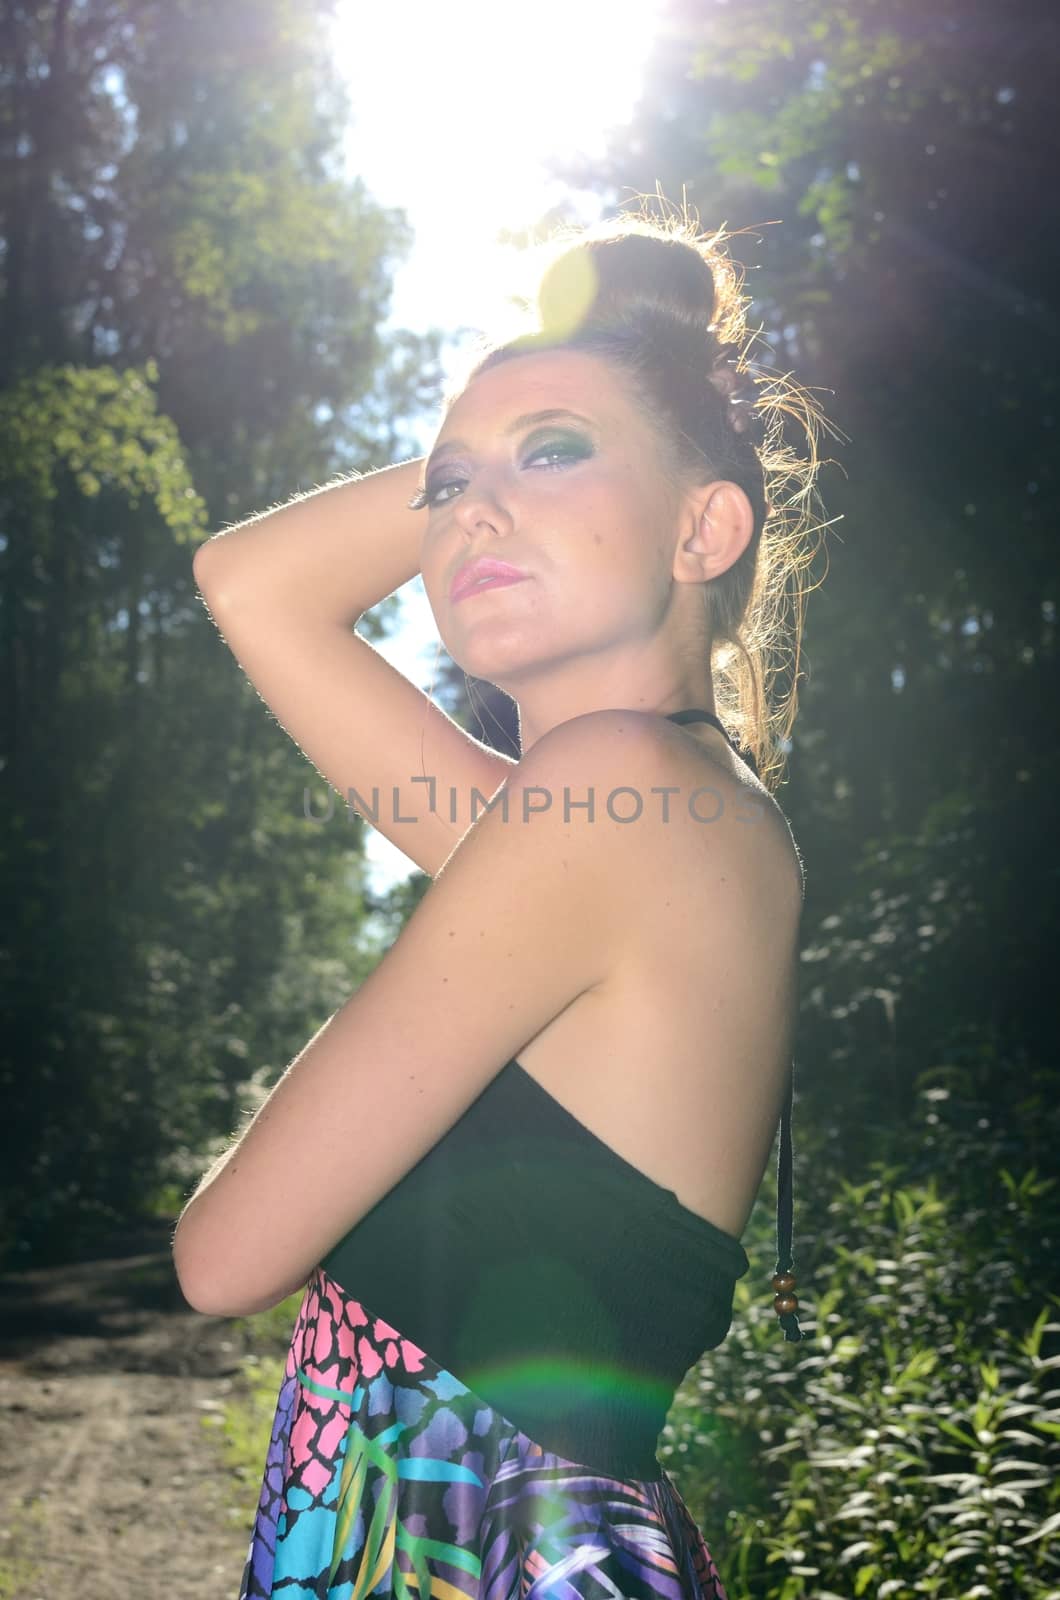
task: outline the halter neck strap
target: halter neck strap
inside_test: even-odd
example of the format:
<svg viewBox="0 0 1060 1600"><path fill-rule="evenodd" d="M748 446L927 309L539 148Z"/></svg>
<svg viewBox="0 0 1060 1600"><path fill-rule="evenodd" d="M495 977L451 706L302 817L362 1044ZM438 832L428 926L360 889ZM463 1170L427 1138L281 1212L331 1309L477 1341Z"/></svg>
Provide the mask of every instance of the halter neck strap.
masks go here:
<svg viewBox="0 0 1060 1600"><path fill-rule="evenodd" d="M680 724L698 721L706 721L711 723L728 737L726 729L716 714L701 708L690 708L667 714L668 719Z"/></svg>
<svg viewBox="0 0 1060 1600"><path fill-rule="evenodd" d="M721 732L733 750L751 769L756 777L760 776L758 767L751 753L740 745L730 734L716 714L702 708L689 708L666 714L667 719L679 724L695 722L708 722Z"/></svg>

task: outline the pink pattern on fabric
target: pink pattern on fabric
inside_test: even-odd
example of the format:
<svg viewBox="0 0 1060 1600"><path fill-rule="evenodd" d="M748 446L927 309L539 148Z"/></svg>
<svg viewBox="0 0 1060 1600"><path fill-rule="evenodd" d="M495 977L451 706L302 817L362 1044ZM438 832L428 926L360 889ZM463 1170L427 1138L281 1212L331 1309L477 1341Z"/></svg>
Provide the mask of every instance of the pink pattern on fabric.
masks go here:
<svg viewBox="0 0 1060 1600"><path fill-rule="evenodd" d="M406 1339L400 1339L401 1358L407 1370L411 1373L415 1373L421 1370L426 1359L426 1353Z"/></svg>
<svg viewBox="0 0 1060 1600"><path fill-rule="evenodd" d="M322 1495L331 1481L332 1474L322 1461L314 1457L309 1460L301 1471L301 1484L311 1494L315 1496Z"/></svg>
<svg viewBox="0 0 1060 1600"><path fill-rule="evenodd" d="M289 1446L290 1468L291 1472L301 1477L306 1466L312 1459L312 1446L316 1438L317 1423L313 1413L305 1402L316 1397L310 1395L303 1395L303 1403L299 1408L291 1429Z"/></svg>
<svg viewBox="0 0 1060 1600"><path fill-rule="evenodd" d="M363 1334L358 1339L358 1363L360 1372L363 1377L369 1380L377 1376L384 1366L380 1354Z"/></svg>
<svg viewBox="0 0 1060 1600"><path fill-rule="evenodd" d="M322 1366L331 1354L333 1342L332 1329L333 1323L328 1318L320 1318L316 1326L313 1343L313 1354L318 1366Z"/></svg>
<svg viewBox="0 0 1060 1600"><path fill-rule="evenodd" d="M356 1333L354 1328L345 1317L335 1325L335 1338L338 1354L342 1363L356 1362Z"/></svg>
<svg viewBox="0 0 1060 1600"><path fill-rule="evenodd" d="M348 1429L348 1419L343 1413L349 1409L337 1403L336 1414L321 1429L319 1441L319 1449L322 1455L329 1459L337 1456L343 1438Z"/></svg>

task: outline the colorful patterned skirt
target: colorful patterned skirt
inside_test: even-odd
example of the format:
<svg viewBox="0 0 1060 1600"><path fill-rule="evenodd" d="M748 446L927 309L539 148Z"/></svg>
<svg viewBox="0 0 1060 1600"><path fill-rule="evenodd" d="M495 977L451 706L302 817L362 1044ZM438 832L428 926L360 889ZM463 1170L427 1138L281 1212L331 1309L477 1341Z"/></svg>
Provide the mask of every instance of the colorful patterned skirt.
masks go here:
<svg viewBox="0 0 1060 1600"><path fill-rule="evenodd" d="M728 1600L704 1539L669 1475L653 1482L604 1476L544 1449L381 1318L374 1316L319 1269L308 1284L289 1351L240 1598L311 1596L339 1600L394 1596L398 1600Z"/></svg>

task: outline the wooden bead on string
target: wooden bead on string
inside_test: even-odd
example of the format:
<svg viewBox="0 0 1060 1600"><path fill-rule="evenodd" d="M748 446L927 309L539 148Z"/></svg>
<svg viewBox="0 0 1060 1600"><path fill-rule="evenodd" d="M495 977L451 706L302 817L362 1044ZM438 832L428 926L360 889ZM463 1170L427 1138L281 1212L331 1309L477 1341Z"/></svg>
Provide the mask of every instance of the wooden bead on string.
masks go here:
<svg viewBox="0 0 1060 1600"><path fill-rule="evenodd" d="M778 1314L795 1312L798 1308L798 1299L793 1292L796 1282L794 1275L789 1272L775 1274L772 1279L772 1286L775 1292L774 1309Z"/></svg>

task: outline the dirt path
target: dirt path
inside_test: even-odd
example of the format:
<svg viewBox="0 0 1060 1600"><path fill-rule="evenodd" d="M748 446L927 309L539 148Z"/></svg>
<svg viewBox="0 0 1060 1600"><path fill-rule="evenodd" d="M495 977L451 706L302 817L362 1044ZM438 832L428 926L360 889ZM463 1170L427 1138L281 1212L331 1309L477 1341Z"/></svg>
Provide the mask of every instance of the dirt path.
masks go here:
<svg viewBox="0 0 1060 1600"><path fill-rule="evenodd" d="M229 1322L200 1316L185 1307L171 1269L166 1225L115 1244L103 1260L0 1276L0 1600L178 1600L236 1600L257 1490L236 1487L202 1418L218 1410L230 1390L241 1352Z"/></svg>

